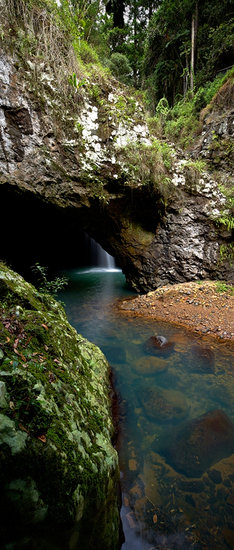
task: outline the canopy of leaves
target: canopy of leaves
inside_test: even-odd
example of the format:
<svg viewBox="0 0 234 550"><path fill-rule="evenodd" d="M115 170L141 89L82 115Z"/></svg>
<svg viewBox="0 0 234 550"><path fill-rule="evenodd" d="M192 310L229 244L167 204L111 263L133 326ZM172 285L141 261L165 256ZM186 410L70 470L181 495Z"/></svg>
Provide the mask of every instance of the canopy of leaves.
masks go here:
<svg viewBox="0 0 234 550"><path fill-rule="evenodd" d="M230 0L225 0L221 2L217 0L163 0L159 8L153 15L150 22L145 47L143 66L143 71L145 78L145 85L149 90L149 96L153 109L161 97L166 96L171 105L174 101L186 91L186 82L190 74L191 38L191 28L192 18L197 5L198 20L197 25L197 35L195 57L195 82L197 86L204 86L208 80L212 81L220 70L232 64L233 54L232 46L234 30L234 21L232 17L232 4Z"/></svg>

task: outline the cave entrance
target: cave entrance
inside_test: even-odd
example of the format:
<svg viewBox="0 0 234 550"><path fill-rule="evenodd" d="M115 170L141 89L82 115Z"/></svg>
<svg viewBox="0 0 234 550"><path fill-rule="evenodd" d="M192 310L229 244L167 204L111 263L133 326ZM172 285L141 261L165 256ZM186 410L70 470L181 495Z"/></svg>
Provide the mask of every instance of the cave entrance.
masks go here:
<svg viewBox="0 0 234 550"><path fill-rule="evenodd" d="M0 226L1 236L0 259L7 262L11 267L28 279L31 279L31 267L37 262L41 265L49 268L49 275L60 269L97 265L108 268L114 267L115 260L95 239L95 223L100 227L100 223L94 221L98 213L93 213L90 208L63 208L44 202L30 193L17 193L13 190L5 190L2 185L1 194L1 205Z"/></svg>

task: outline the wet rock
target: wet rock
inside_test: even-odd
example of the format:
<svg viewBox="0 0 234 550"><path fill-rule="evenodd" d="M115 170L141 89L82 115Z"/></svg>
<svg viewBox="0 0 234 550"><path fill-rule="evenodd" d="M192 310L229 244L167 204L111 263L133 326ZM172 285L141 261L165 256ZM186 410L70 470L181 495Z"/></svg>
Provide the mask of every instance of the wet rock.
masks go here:
<svg viewBox="0 0 234 550"><path fill-rule="evenodd" d="M215 469L211 469L210 471L209 469L207 473L209 477L215 484L218 484L222 482L222 477L220 471L219 471Z"/></svg>
<svg viewBox="0 0 234 550"><path fill-rule="evenodd" d="M188 504L193 507L197 506L196 505L196 503L192 496L192 495L189 494L185 496L185 500L187 503Z"/></svg>
<svg viewBox="0 0 234 550"><path fill-rule="evenodd" d="M213 410L189 422L177 431L174 436L170 433L170 442L165 442L163 451L168 461L175 469L189 477L199 477L211 466L223 458L228 456L234 452L234 425L222 410Z"/></svg>
<svg viewBox="0 0 234 550"><path fill-rule="evenodd" d="M204 491L204 484L202 481L194 480L190 481L184 480L180 480L179 484L179 488L186 492L193 493L200 493Z"/></svg>
<svg viewBox="0 0 234 550"><path fill-rule="evenodd" d="M227 503L231 506L234 507L234 489L232 488L229 494L227 499Z"/></svg>
<svg viewBox="0 0 234 550"><path fill-rule="evenodd" d="M155 421L155 422L160 421L160 422L169 421L177 421L185 417L186 413L187 415L188 408L186 400L183 395L179 392L174 390L167 390L157 387L146 387L142 392L141 397L142 403L145 409L146 415Z"/></svg>
<svg viewBox="0 0 234 550"><path fill-rule="evenodd" d="M214 373L215 367L215 359L213 351L210 348L204 347L197 345L193 345L191 348L192 359L191 363L192 367L192 370L199 373L210 374Z"/></svg>
<svg viewBox="0 0 234 550"><path fill-rule="evenodd" d="M234 547L234 531L232 529L226 528L223 530L223 534L225 542L229 545L230 549Z"/></svg>
<svg viewBox="0 0 234 550"><path fill-rule="evenodd" d="M188 346L191 345L191 333L188 337L188 335L181 332L179 333L175 333L171 336L170 337L170 343L171 341L174 345L174 351L179 352L187 352Z"/></svg>
<svg viewBox="0 0 234 550"><path fill-rule="evenodd" d="M171 342L167 340L164 336L153 335L145 342L144 347L146 353L166 356L173 352L174 348L174 342Z"/></svg>
<svg viewBox="0 0 234 550"><path fill-rule="evenodd" d="M144 356L137 360L134 365L133 368L138 374L148 375L152 375L166 371L168 369L169 363L164 359L158 358L154 356L152 356L146 357Z"/></svg>

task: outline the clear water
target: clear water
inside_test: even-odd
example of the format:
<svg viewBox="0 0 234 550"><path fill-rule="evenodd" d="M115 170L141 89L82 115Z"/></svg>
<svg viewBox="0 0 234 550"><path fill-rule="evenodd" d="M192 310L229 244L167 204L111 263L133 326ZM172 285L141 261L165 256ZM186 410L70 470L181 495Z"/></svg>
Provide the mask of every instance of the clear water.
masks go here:
<svg viewBox="0 0 234 550"><path fill-rule="evenodd" d="M106 355L113 369L116 388L119 398L119 435L117 445L120 461L123 503L121 512L125 537L121 550L183 550L187 549L204 550L227 550L234 547L233 519L234 505L233 483L234 477L233 432L225 415L233 422L234 417L233 402L234 388L231 349L226 345L203 339L172 325L120 315L114 305L117 299L132 295L125 285L125 279L120 270L86 268L67 272L70 284L59 296L64 303L70 323L81 333L100 347ZM201 433L197 439L194 426L195 447L186 438L188 423L204 414L218 409L224 412L214 413L215 434L208 416L201 424ZM172 348L165 355L157 351L147 352L144 343L154 334L162 335L173 342Z"/></svg>

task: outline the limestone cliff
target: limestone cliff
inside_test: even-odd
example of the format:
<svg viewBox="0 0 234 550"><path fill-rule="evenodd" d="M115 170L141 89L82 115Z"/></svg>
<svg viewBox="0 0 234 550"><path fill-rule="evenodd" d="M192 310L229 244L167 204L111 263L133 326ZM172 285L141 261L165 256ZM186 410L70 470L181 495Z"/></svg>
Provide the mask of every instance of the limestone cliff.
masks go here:
<svg viewBox="0 0 234 550"><path fill-rule="evenodd" d="M0 268L0 326L1 338L0 361L0 478L1 490L0 499L1 521L0 548L27 548L70 549L83 548L112 550L119 548L119 517L117 493L119 474L117 454L111 443L113 431L110 407L109 365L101 351L82 337L69 325L63 308L49 295L40 293L20 276L1 263Z"/></svg>
<svg viewBox="0 0 234 550"><path fill-rule="evenodd" d="M151 138L145 121L146 115L140 101L99 67L90 64L85 66L76 57L71 45L64 48L54 64L53 53L58 55L55 46L59 31L52 28L50 50L43 34L48 25L42 23L48 14L37 9L21 21L13 13L10 32L5 8L2 12L5 43L1 60L1 115L0 192L3 205L2 230L6 227L9 219L16 235L23 218L31 214L40 226L42 217L49 235L52 226L59 222L66 226L72 218L74 235L78 229L84 229L116 257L128 280L138 291L153 289L164 284L204 278L230 277L229 247L231 235L230 228L218 222L229 215L227 200L214 178L194 162L184 158L169 145ZM7 231L0 255L7 260L13 246ZM12 204L18 202L19 206L12 216ZM46 223L46 207L51 207Z"/></svg>

